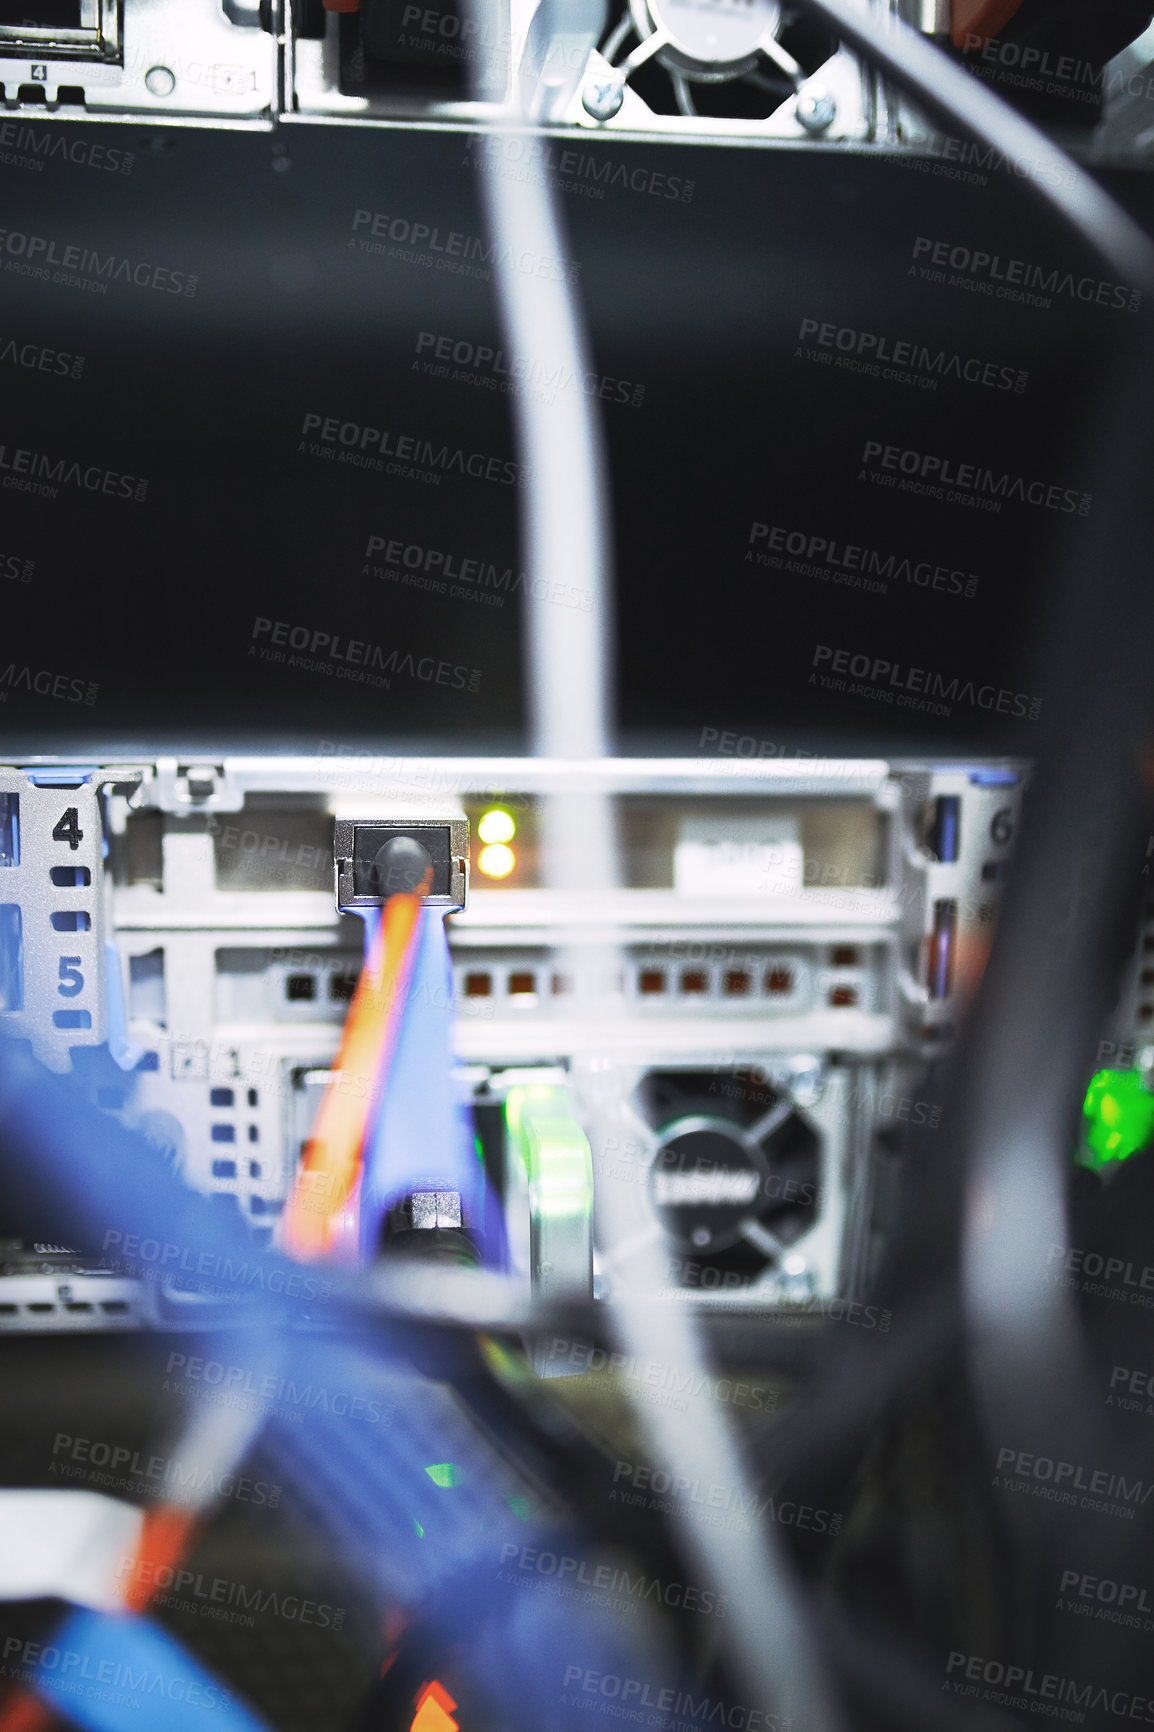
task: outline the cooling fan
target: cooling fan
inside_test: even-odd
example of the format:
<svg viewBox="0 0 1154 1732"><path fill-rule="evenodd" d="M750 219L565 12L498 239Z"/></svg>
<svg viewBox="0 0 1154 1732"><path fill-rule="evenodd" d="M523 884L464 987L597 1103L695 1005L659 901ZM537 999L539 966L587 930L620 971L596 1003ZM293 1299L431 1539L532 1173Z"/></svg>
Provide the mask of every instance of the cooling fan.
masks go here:
<svg viewBox="0 0 1154 1732"><path fill-rule="evenodd" d="M741 123L765 122L783 110L803 132L824 133L838 115L840 88L836 93L819 74L836 56L837 44L825 27L797 16L773 0L628 0L627 8L600 44L582 91L584 115L601 123L616 117L636 119L638 111Z"/></svg>
<svg viewBox="0 0 1154 1732"><path fill-rule="evenodd" d="M810 1291L807 1281L793 1278L807 1269L808 1259L790 1252L811 1234L821 1218L826 1129L811 1110L823 1086L816 1069L792 1073L784 1066L772 1076L745 1068L653 1069L641 1076L629 1103L631 1166L637 1184L626 1187L635 1204L637 1231L662 1234L670 1286L733 1300L759 1287L761 1297L802 1298ZM611 1260L600 1263L609 1287L617 1273Z"/></svg>

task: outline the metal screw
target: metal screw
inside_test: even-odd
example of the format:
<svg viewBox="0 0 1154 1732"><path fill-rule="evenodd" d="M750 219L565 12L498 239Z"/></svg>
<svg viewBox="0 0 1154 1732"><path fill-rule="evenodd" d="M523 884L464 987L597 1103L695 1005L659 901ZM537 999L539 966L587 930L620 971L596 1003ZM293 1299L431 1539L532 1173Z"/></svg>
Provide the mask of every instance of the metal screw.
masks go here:
<svg viewBox="0 0 1154 1732"><path fill-rule="evenodd" d="M606 76L587 79L582 94L582 103L585 110L591 117L599 121L607 121L615 116L621 108L624 99L625 81L617 76Z"/></svg>
<svg viewBox="0 0 1154 1732"><path fill-rule="evenodd" d="M811 134L817 134L824 131L832 124L837 112L836 103L832 96L823 91L811 89L800 94L796 99L795 108L796 117L804 130Z"/></svg>
<svg viewBox="0 0 1154 1732"><path fill-rule="evenodd" d="M155 97L162 98L171 95L175 87L176 81L175 76L169 68L159 65L151 68L145 74L144 82L147 90Z"/></svg>
<svg viewBox="0 0 1154 1732"><path fill-rule="evenodd" d="M795 1104L803 1108L813 1107L821 1099L824 1092L824 1079L819 1067L808 1067L803 1069L799 1068L793 1075L791 1091Z"/></svg>

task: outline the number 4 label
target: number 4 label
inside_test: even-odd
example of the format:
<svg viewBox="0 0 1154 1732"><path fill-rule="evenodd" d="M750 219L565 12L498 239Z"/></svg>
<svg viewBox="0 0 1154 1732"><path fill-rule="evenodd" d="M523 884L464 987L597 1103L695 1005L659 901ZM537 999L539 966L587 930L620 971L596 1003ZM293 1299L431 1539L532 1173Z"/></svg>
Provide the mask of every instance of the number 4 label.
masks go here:
<svg viewBox="0 0 1154 1732"><path fill-rule="evenodd" d="M67 842L73 851L77 850L83 838L83 833L79 827L79 816L77 807L69 807L62 815L52 831L52 838L58 841Z"/></svg>

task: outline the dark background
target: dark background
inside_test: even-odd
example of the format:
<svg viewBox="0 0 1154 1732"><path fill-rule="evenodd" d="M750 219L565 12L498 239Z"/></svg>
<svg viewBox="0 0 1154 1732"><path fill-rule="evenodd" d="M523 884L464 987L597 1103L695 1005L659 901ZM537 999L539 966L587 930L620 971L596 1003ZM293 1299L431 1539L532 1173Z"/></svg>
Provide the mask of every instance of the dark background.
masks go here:
<svg viewBox="0 0 1154 1732"><path fill-rule="evenodd" d="M362 574L370 534L517 568L517 489L452 473L435 486L324 462L297 451L306 412L508 458L517 456L507 397L413 371L418 332L499 344L493 285L349 247L356 208L481 236L478 161L462 134L300 125L269 134L42 123L34 128L135 152L129 174L41 155L42 169L0 165L1 227L197 275L194 298L114 280L102 296L0 270L0 345L36 343L86 360L79 380L0 361L0 441L149 479L143 503L62 487L53 501L0 489L0 553L36 563L31 582L3 579L3 661L99 684L92 706L12 688L0 711L0 748L9 753L202 747L316 751L321 739L453 752L524 749L518 601L497 607L420 592ZM917 235L1111 277L1043 211L1031 185L996 169L969 186L913 164L831 150L686 147L581 136L579 150L693 183L691 203L608 184L601 199L561 194L599 371L645 388L641 405L605 403L617 548L620 749L696 750L704 728L733 729L781 750L1031 751L1036 726L962 705L940 720L808 684L816 643L1045 698L1032 667L1058 560L1095 523L1007 501L997 515L883 491L857 479L863 441L871 437L1084 490L1094 485L1092 395L1106 352L1135 326L1131 314L1059 298L1049 311L1013 305L909 274ZM743 561L754 519L979 574L972 599L891 583L884 597ZM945 378L933 392L813 365L795 354L805 316L1029 370L1022 396ZM249 657L256 615L480 669L476 694L398 678L387 692ZM1147 177L1118 174L1111 185L1143 220L1152 206Z"/></svg>

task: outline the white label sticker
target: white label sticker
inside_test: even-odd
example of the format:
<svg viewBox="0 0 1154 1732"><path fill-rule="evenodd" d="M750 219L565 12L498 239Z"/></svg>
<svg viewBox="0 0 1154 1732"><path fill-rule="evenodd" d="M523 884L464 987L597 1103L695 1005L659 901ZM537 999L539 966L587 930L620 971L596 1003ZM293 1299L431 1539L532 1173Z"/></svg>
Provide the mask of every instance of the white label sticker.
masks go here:
<svg viewBox="0 0 1154 1732"><path fill-rule="evenodd" d="M735 896L796 894L803 888L803 852L795 819L720 815L716 818L696 817L682 819L674 852L674 888L682 894Z"/></svg>

